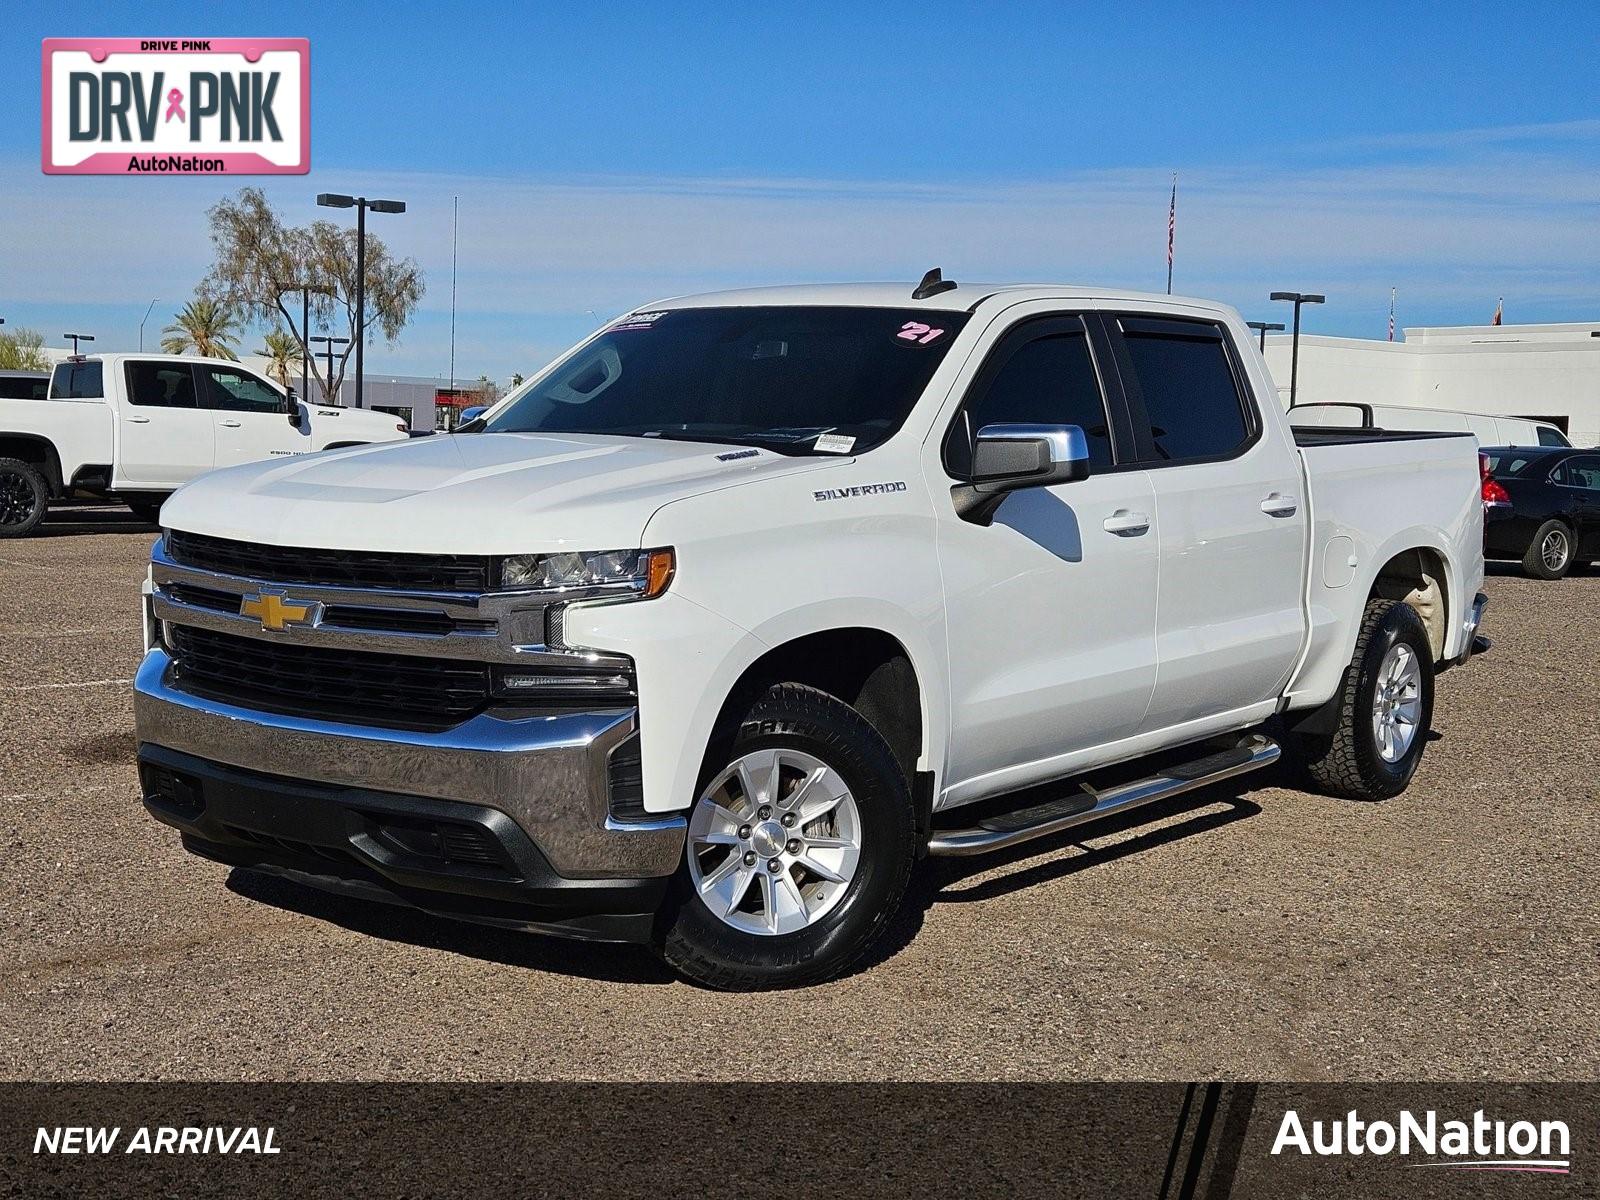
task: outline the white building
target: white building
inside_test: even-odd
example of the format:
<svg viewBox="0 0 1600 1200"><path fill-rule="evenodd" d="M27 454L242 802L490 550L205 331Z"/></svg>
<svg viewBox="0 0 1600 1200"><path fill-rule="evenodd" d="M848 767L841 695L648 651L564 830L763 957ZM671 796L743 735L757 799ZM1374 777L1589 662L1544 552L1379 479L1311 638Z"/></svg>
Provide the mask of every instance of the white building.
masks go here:
<svg viewBox="0 0 1600 1200"><path fill-rule="evenodd" d="M1600 322L1592 323L1414 328L1404 330L1404 341L1374 341L1303 334L1299 340L1298 403L1357 402L1454 410L1489 415L1541 418L1562 427L1576 446L1600 444L1600 335ZM1290 392L1291 338L1284 333L1268 337L1265 356L1285 406Z"/></svg>

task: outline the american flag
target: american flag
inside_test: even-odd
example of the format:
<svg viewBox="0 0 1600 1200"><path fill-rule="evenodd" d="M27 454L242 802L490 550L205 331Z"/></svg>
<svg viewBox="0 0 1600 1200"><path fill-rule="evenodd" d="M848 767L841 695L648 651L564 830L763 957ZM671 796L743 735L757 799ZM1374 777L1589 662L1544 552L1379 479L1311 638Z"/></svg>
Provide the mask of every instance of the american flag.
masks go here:
<svg viewBox="0 0 1600 1200"><path fill-rule="evenodd" d="M1174 251L1175 229L1176 183L1176 173L1174 173L1169 208L1167 247L1167 293L1172 294L1172 275Z"/></svg>
<svg viewBox="0 0 1600 1200"><path fill-rule="evenodd" d="M1388 320L1388 341L1393 342L1395 333L1395 311L1396 289L1391 287L1391 302Z"/></svg>
<svg viewBox="0 0 1600 1200"><path fill-rule="evenodd" d="M1503 315L1503 296L1497 300L1497 306L1493 316L1491 324L1494 326L1498 326L1502 325Z"/></svg>

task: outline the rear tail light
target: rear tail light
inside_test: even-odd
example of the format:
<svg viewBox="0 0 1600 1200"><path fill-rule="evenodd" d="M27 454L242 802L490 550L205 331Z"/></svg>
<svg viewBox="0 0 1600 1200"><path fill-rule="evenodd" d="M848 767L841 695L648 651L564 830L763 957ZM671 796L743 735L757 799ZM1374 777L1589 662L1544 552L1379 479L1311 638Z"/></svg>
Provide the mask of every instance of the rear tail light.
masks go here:
<svg viewBox="0 0 1600 1200"><path fill-rule="evenodd" d="M1510 503L1509 495L1504 487L1492 477L1492 469L1489 457L1480 452L1479 457L1482 503L1485 505Z"/></svg>

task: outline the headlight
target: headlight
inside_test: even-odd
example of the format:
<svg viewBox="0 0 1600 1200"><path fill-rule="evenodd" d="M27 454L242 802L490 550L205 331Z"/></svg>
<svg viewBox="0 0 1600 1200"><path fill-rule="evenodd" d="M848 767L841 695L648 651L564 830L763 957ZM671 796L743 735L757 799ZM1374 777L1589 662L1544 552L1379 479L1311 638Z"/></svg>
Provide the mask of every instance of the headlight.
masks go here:
<svg viewBox="0 0 1600 1200"><path fill-rule="evenodd" d="M641 598L653 598L666 590L675 570L675 553L669 548L650 550L617 550L585 553L571 552L546 555L516 555L499 559L499 588L510 590L563 590L631 584Z"/></svg>

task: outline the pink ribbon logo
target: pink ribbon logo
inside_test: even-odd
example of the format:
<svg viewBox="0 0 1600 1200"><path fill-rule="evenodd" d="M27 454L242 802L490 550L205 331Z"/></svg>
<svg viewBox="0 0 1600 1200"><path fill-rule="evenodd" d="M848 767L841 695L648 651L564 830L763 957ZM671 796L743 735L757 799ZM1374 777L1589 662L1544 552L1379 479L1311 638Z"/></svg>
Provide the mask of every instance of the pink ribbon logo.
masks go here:
<svg viewBox="0 0 1600 1200"><path fill-rule="evenodd" d="M186 121L186 116L182 106L183 94L180 89L174 88L168 94L169 103L163 123L169 122L175 117L181 121Z"/></svg>

